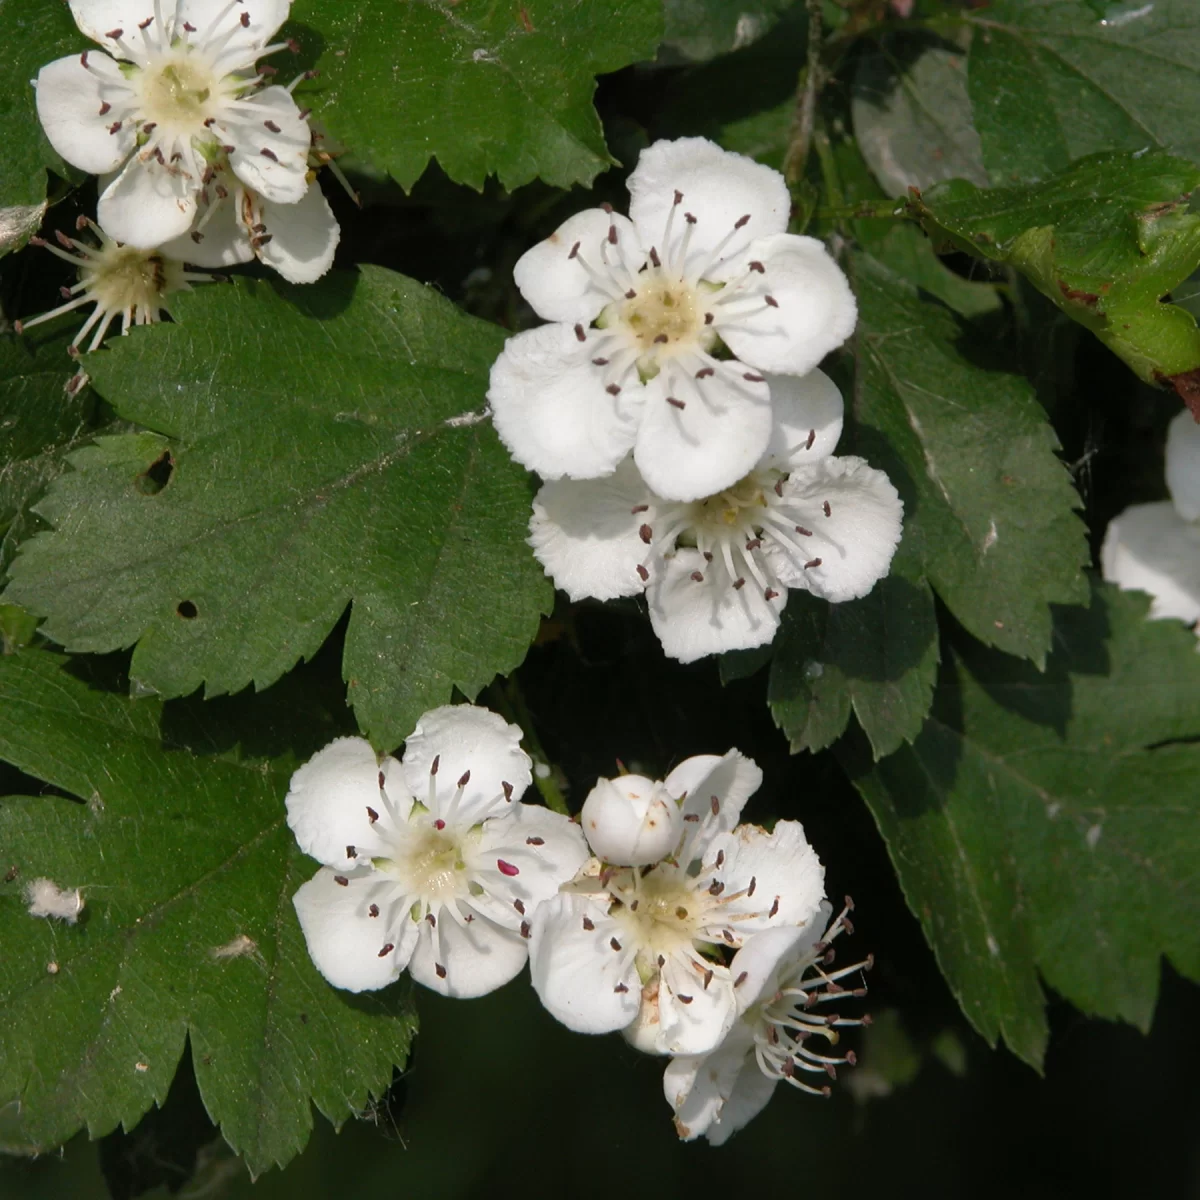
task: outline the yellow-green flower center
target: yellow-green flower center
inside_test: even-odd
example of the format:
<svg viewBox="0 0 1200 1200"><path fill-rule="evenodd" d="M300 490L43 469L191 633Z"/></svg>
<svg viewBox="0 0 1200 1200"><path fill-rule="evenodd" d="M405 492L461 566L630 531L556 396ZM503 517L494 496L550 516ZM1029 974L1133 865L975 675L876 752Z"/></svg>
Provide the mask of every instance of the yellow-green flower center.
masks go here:
<svg viewBox="0 0 1200 1200"><path fill-rule="evenodd" d="M195 127L211 115L210 106L217 82L210 68L183 50L162 63L147 68L142 89L144 115L150 121L168 128Z"/></svg>

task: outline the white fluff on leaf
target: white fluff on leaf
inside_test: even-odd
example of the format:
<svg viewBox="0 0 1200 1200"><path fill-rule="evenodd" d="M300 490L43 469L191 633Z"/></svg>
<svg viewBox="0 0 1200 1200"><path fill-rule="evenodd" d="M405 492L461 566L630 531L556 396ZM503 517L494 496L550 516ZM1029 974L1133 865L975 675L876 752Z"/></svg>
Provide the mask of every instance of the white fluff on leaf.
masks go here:
<svg viewBox="0 0 1200 1200"><path fill-rule="evenodd" d="M73 925L77 922L85 904L80 888L64 889L48 878L36 878L26 885L25 894L29 916L47 919L57 919Z"/></svg>

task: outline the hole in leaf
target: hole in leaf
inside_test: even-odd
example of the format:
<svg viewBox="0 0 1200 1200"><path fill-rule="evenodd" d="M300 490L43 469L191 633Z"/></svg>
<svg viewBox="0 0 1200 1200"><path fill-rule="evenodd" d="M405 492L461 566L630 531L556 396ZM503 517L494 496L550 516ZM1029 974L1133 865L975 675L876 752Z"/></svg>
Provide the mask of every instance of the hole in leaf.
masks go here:
<svg viewBox="0 0 1200 1200"><path fill-rule="evenodd" d="M155 495L162 491L170 481L174 468L174 460L169 450L164 450L160 457L136 478L136 486L141 493L147 495Z"/></svg>
<svg viewBox="0 0 1200 1200"><path fill-rule="evenodd" d="M198 610L195 604L189 600L184 600L179 603L176 610L178 615L186 619L194 619L198 614Z"/></svg>

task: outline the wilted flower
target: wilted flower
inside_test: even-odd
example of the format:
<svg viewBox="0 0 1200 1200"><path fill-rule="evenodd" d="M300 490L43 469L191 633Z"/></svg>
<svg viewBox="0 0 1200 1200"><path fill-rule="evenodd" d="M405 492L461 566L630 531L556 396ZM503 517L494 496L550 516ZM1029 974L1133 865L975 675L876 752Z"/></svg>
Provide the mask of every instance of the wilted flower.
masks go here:
<svg viewBox="0 0 1200 1200"><path fill-rule="evenodd" d="M94 222L82 217L79 226L89 228L99 238L99 247L56 233L61 249L36 236L30 242L79 267L79 283L62 289L64 303L45 313L13 324L18 333L58 316L92 303L96 306L70 344L73 351L95 329L88 351L97 349L115 319L121 318L121 333L127 333L132 326L158 322L167 312L164 299L173 293L190 290L190 282L210 280L209 275L187 271L183 263L158 249L146 250L117 243Z"/></svg>

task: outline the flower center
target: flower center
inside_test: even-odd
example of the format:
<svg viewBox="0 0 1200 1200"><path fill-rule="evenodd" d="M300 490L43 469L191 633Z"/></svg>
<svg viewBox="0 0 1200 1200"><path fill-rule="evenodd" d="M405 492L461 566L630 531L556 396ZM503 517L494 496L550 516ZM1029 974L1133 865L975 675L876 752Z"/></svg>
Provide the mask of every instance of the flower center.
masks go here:
<svg viewBox="0 0 1200 1200"><path fill-rule="evenodd" d="M707 542L729 538L731 532L749 527L756 533L761 532L762 525L760 512L769 506L767 495L782 476L781 472L756 470L750 473L726 490L690 504L690 525L694 535L704 535Z"/></svg>
<svg viewBox="0 0 1200 1200"><path fill-rule="evenodd" d="M81 273L87 291L103 309L114 312L146 310L157 314L161 297L181 284L170 277L180 272L159 255L130 247L111 244L98 252Z"/></svg>
<svg viewBox="0 0 1200 1200"><path fill-rule="evenodd" d="M420 894L425 900L449 900L465 890L465 867L458 839L434 828L420 831L395 859L393 871L411 891Z"/></svg>
<svg viewBox="0 0 1200 1200"><path fill-rule="evenodd" d="M641 285L633 299L626 299L620 307L619 319L646 350L686 342L690 347L703 327L703 316L693 291L677 279L667 279L663 271L654 269L640 276L638 281Z"/></svg>
<svg viewBox="0 0 1200 1200"><path fill-rule="evenodd" d="M636 869L626 869L610 883L610 891L622 902L611 914L623 923L651 957L690 948L703 921L699 898L689 879L676 867L664 864L639 879L634 877Z"/></svg>
<svg viewBox="0 0 1200 1200"><path fill-rule="evenodd" d="M209 116L209 103L216 89L216 80L210 68L197 62L187 52L167 58L163 64L148 68L143 86L143 104L145 117L150 121L167 127L194 126Z"/></svg>

